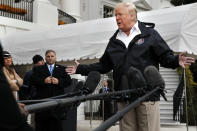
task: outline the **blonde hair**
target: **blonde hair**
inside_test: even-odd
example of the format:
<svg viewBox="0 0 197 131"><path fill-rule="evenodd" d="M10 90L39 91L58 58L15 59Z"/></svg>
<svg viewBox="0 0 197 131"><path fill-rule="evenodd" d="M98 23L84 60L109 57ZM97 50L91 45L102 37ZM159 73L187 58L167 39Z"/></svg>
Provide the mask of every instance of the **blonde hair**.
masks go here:
<svg viewBox="0 0 197 131"><path fill-rule="evenodd" d="M137 11L136 7L133 3L125 2L121 2L123 3L118 3L115 8L115 10L118 8L126 8L128 10L129 14L132 14L134 11L136 18L136 22L137 20Z"/></svg>

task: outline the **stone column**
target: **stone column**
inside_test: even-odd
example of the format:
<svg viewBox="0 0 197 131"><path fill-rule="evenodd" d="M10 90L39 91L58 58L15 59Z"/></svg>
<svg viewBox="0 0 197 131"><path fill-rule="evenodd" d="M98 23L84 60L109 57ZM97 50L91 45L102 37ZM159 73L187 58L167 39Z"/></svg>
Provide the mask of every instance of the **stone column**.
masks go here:
<svg viewBox="0 0 197 131"><path fill-rule="evenodd" d="M61 1L62 3L62 10L72 16L78 20L80 20L81 15L80 14L80 0L63 0Z"/></svg>
<svg viewBox="0 0 197 131"><path fill-rule="evenodd" d="M53 5L47 0L36 0L34 1L33 10L33 21L34 23L46 26L58 26L58 14L57 7Z"/></svg>

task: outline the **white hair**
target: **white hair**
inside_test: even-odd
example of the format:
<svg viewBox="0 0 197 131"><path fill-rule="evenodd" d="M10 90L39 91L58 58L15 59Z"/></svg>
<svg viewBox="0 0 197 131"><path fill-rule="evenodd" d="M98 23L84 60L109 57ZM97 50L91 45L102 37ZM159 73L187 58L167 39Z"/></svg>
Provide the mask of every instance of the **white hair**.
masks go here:
<svg viewBox="0 0 197 131"><path fill-rule="evenodd" d="M134 12L136 16L136 21L137 19L137 11L136 7L133 3L125 2L121 2L123 3L118 3L115 8L115 10L118 8L124 8L128 10L129 14L132 14Z"/></svg>

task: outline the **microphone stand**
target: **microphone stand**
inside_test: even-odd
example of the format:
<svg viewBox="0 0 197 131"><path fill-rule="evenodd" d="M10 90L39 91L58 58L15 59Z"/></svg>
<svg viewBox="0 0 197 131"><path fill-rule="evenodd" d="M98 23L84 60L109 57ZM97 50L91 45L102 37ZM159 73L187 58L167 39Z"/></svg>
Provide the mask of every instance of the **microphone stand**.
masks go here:
<svg viewBox="0 0 197 131"><path fill-rule="evenodd" d="M58 106L64 106L75 103L80 102L82 102L88 100L94 100L103 99L110 96L114 96L116 95L130 93L135 92L139 92L139 91L144 89L145 88L140 88L138 89L134 89L119 91L108 93L104 93L93 95L89 95L85 96L85 95L80 96L76 96L62 99L53 99L49 98L51 99L34 100L34 101L39 102L41 103L38 103L30 105L26 105L25 108L29 113L38 112L40 111L49 109L54 108Z"/></svg>
<svg viewBox="0 0 197 131"><path fill-rule="evenodd" d="M100 126L93 130L94 131L104 131L108 129L110 127L116 122L122 118L127 112L134 108L138 105L148 97L154 93L155 92L159 90L160 88L161 87L157 87L155 88L151 91L144 95L145 96L140 97L136 100L120 111L119 111L114 115L105 121Z"/></svg>
<svg viewBox="0 0 197 131"><path fill-rule="evenodd" d="M184 74L183 73L184 77L184 87L185 101L186 115L186 125L187 131L189 130L188 127L188 116L187 103L187 94L186 90L187 92L186 85L186 69L183 68L183 71L182 71Z"/></svg>
<svg viewBox="0 0 197 131"><path fill-rule="evenodd" d="M75 91L77 92L66 93L68 94L60 95L56 96L43 99L35 100L22 100L17 102L22 103L26 105L38 103L43 102L50 101L56 99L64 98L68 97L72 97L77 96L81 94L81 91Z"/></svg>

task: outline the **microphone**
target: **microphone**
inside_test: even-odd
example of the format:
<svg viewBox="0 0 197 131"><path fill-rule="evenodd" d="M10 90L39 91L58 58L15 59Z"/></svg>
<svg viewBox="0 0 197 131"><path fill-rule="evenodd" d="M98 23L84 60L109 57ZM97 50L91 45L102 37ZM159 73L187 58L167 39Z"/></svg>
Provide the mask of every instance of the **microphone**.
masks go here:
<svg viewBox="0 0 197 131"><path fill-rule="evenodd" d="M97 86L100 81L101 75L100 77L100 73L96 71L93 71L89 73L87 78L82 88L82 94L86 94L85 95L93 93Z"/></svg>
<svg viewBox="0 0 197 131"><path fill-rule="evenodd" d="M145 88L147 84L145 79L142 73L139 69L136 68L131 66L128 71L127 76L128 78L129 88L132 89Z"/></svg>
<svg viewBox="0 0 197 131"><path fill-rule="evenodd" d="M84 83L83 81L79 81L76 86L73 90L72 92L78 92L82 91L82 90Z"/></svg>
<svg viewBox="0 0 197 131"><path fill-rule="evenodd" d="M121 80L121 86L123 90L128 90L129 89L128 80L127 76L126 75L122 75Z"/></svg>
<svg viewBox="0 0 197 131"><path fill-rule="evenodd" d="M165 87L165 83L157 68L154 66L149 66L145 68L144 73L145 77L147 81L147 84L151 86L153 88L154 88L159 86L162 91L161 90L161 94L165 101L167 101L167 100L163 91Z"/></svg>
<svg viewBox="0 0 197 131"><path fill-rule="evenodd" d="M134 100L140 96L144 94L145 89L143 88L146 88L146 81L142 74L140 70L136 68L131 66L128 71L127 74L122 76L121 79L121 85L123 89L123 90L130 89L140 89L140 88L143 90L136 90L135 93L127 94L122 94L124 95L123 99L125 100L123 101L130 101Z"/></svg>

